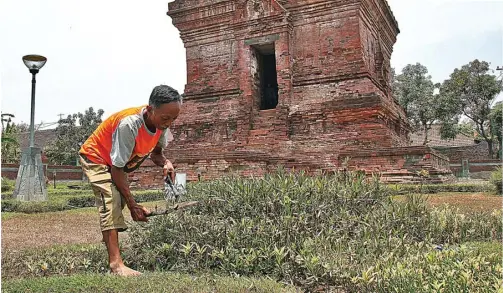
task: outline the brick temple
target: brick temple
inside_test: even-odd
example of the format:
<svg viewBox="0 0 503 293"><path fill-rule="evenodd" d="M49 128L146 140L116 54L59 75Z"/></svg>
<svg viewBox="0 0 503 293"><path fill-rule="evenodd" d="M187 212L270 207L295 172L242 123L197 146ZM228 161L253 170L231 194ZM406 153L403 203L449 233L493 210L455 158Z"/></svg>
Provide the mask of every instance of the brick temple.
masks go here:
<svg viewBox="0 0 503 293"><path fill-rule="evenodd" d="M447 158L427 147L408 147L410 129L404 111L391 94L390 58L400 29L386 0L175 0L169 4L168 14L179 31L186 50L187 80L183 110L173 129L175 139L167 155L174 160L178 171L187 173L188 180L211 179L233 171L244 176L255 175L259 176L280 166L319 172L346 168L380 172L387 181L411 181L417 170L428 169L437 182L450 173ZM149 168L144 168L133 175L136 186L147 186L152 179Z"/></svg>

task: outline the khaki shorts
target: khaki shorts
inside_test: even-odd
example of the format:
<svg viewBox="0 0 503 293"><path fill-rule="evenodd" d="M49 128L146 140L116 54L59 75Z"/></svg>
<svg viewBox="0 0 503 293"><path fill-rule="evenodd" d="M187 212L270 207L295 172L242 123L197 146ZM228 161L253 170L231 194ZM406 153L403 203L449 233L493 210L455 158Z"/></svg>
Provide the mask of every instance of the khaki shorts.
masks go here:
<svg viewBox="0 0 503 293"><path fill-rule="evenodd" d="M112 181L111 174L108 166L92 162L84 156L80 154L80 162L84 173L88 178L93 191L95 195L95 201L99 212L100 220L100 225L101 231L117 229L120 233L128 229L127 228L122 211L126 204L124 199Z"/></svg>

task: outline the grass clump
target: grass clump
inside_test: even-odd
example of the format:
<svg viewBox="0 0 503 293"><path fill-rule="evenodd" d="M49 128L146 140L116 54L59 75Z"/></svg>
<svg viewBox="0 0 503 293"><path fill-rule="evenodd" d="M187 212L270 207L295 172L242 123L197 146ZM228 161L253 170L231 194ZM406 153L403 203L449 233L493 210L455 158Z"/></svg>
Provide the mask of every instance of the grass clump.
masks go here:
<svg viewBox="0 0 503 293"><path fill-rule="evenodd" d="M15 181L4 177L1 177L1 190L2 194L6 193L7 192L12 192L14 189L15 185Z"/></svg>
<svg viewBox="0 0 503 293"><path fill-rule="evenodd" d="M491 173L490 181L494 188L494 190L497 194L502 195L503 195L503 171L502 167L499 167Z"/></svg>

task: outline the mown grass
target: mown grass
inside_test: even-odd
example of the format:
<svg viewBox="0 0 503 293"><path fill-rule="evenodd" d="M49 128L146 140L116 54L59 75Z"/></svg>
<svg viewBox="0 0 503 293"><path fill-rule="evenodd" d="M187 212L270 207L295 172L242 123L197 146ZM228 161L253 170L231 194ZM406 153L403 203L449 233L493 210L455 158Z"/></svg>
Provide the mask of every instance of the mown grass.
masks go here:
<svg viewBox="0 0 503 293"><path fill-rule="evenodd" d="M127 278L109 275L95 274L86 274L61 277L39 278L32 278L20 280L2 281L2 292L44 292L59 293L82 292L139 293L163 292L190 293L199 293L216 292L220 293L259 292L269 293L276 292L300 292L291 287L282 285L272 280L263 278L257 279L242 277L233 278L210 275L194 276L185 274L171 273L148 273L139 277Z"/></svg>

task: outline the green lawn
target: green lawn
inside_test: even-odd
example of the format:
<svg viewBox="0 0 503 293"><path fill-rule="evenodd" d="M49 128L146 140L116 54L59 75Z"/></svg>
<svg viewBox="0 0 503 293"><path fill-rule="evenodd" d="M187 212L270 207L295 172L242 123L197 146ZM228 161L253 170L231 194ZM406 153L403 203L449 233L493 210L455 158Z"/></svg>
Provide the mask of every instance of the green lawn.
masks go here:
<svg viewBox="0 0 503 293"><path fill-rule="evenodd" d="M127 293L133 292L137 293L144 292L175 292L179 293L206 292L230 293L245 292L262 292L266 293L275 292L298 292L292 287L284 286L272 280L266 279L256 279L241 277L233 278L207 275L198 277L185 274L165 273L147 273L139 277L131 277L127 278L109 275L89 274L74 275L66 277L33 278L16 280L2 281L2 292L48 292L55 293L59 292L63 293L74 292L103 292L118 293L122 292Z"/></svg>

